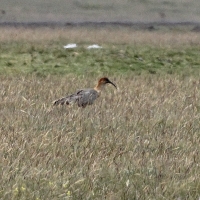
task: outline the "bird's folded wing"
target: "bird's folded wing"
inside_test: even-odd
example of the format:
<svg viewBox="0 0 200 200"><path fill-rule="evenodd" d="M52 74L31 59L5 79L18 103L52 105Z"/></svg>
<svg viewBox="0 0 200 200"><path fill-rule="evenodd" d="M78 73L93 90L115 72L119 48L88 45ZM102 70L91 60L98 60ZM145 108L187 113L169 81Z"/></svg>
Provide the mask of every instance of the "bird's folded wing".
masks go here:
<svg viewBox="0 0 200 200"><path fill-rule="evenodd" d="M80 92L76 93L80 95L78 99L78 106L81 107L85 107L85 106L93 104L94 100L98 97L98 93L93 89L84 89L86 90L78 91Z"/></svg>
<svg viewBox="0 0 200 200"><path fill-rule="evenodd" d="M93 104L94 100L98 97L98 92L93 89L83 89L85 90L80 90L75 94L70 95L57 100L54 103L54 105L64 105L64 104L68 105L72 103L76 103L77 102L79 107L87 107L85 106Z"/></svg>
<svg viewBox="0 0 200 200"><path fill-rule="evenodd" d="M80 91L75 94L70 95L59 99L55 101L53 105L65 105L63 104L69 105L69 104L77 102L79 99L80 97L81 99L82 94L80 92L82 91Z"/></svg>

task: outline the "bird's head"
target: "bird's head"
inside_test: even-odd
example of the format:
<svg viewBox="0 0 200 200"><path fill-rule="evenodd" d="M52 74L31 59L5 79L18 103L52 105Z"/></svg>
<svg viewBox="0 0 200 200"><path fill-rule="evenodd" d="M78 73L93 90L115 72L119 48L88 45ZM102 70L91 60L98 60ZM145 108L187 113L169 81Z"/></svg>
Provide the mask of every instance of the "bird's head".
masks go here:
<svg viewBox="0 0 200 200"><path fill-rule="evenodd" d="M100 79L98 83L99 87L100 85L104 85L110 83L111 84L117 89L116 85L110 81L107 77L104 77Z"/></svg>

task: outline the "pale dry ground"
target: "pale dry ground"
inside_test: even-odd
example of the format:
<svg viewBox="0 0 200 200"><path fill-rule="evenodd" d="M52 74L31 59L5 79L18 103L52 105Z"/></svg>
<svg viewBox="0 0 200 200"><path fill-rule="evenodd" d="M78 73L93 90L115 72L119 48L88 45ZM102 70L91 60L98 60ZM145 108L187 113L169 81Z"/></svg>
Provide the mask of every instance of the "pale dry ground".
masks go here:
<svg viewBox="0 0 200 200"><path fill-rule="evenodd" d="M135 31L129 28L67 28L17 28L7 27L5 28L0 28L0 42L24 41L29 42L38 42L40 43L48 41L60 41L72 43L95 43L104 44L108 43L120 44L148 45L165 46L166 48L171 46L174 47L179 47L185 45L196 45L200 44L200 34L192 32L184 31L158 31L154 32L146 31Z"/></svg>
<svg viewBox="0 0 200 200"><path fill-rule="evenodd" d="M46 1L36 0L33 1L29 0L17 0L19 1L11 0L1 0L0 9L0 22L6 22L10 21L15 22L46 22L50 21L59 22L95 21L120 21L143 22L149 22L156 21L167 22L171 21L176 22L196 22L200 21L200 17L199 8L200 4L199 0L167 0L163 1L157 0L89 0L56 0L58 1L50 0Z"/></svg>
<svg viewBox="0 0 200 200"><path fill-rule="evenodd" d="M91 106L81 110L75 105L71 107L52 107L52 101L79 88L90 87L97 82L95 78L89 80L85 77L58 77L50 76L44 79L36 77L1 77L0 113L1 111L0 126L1 184L0 195L1 199L66 199L70 197L76 199L198 199L200 195L200 169L199 164L200 122L200 82L193 77L163 76L159 77L154 75L134 76L127 77L109 77L120 88L116 90L109 85L100 98Z"/></svg>

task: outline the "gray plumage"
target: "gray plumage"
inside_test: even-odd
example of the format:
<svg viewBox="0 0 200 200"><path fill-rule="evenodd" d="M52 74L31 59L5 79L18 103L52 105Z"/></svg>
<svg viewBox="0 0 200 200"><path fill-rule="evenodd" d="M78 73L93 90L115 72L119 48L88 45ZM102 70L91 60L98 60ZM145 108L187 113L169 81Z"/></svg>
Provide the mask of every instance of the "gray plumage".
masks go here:
<svg viewBox="0 0 200 200"><path fill-rule="evenodd" d="M85 90L80 90L75 94L70 95L57 100L54 103L54 105L64 105L64 104L68 105L73 103L77 103L79 107L86 107L88 105L92 105L95 99L97 99L99 97L99 93L96 90L92 89L83 89Z"/></svg>

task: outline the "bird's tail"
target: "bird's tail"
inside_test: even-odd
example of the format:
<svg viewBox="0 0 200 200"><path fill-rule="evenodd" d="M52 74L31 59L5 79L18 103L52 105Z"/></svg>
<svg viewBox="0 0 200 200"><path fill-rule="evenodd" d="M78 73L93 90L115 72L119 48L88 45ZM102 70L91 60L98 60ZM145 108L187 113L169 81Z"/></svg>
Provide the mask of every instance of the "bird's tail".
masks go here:
<svg viewBox="0 0 200 200"><path fill-rule="evenodd" d="M60 98L62 99L57 99L59 100L54 101L53 105L65 105L63 104L69 105L69 101L65 98Z"/></svg>
<svg viewBox="0 0 200 200"><path fill-rule="evenodd" d="M64 104L68 105L72 103L74 103L78 100L78 96L76 95L69 95L71 96L64 97L59 99L55 101L54 101L53 105L64 105Z"/></svg>

